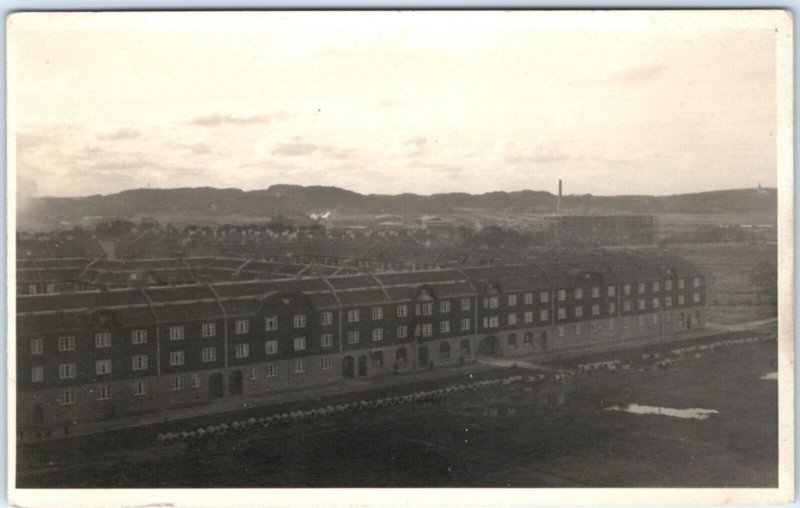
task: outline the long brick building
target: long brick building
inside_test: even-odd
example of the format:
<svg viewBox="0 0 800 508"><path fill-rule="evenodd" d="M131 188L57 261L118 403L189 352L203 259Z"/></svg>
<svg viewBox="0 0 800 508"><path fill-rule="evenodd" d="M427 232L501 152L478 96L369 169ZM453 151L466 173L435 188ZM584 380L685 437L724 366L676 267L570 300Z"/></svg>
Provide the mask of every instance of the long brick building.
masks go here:
<svg viewBox="0 0 800 508"><path fill-rule="evenodd" d="M631 341L653 337L672 338L704 324L705 277L694 265L680 258L658 254L608 253L597 255L565 255L517 265L363 274L316 275L267 280L233 281L17 296L17 341L18 425L24 430L184 407L248 394L277 393L302 387L331 385L374 376L401 376L419 369L456 367L476 360L477 354L513 357L606 342Z"/></svg>

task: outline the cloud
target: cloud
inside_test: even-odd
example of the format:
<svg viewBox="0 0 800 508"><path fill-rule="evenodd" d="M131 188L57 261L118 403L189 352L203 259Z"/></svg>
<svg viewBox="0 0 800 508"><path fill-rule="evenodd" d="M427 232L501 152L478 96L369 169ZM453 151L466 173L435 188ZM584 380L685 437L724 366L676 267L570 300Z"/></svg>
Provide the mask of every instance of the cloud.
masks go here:
<svg viewBox="0 0 800 508"><path fill-rule="evenodd" d="M617 72L610 77L609 82L619 84L632 84L630 85L645 83L659 78L666 71L666 65L648 64L646 65L636 65L628 67Z"/></svg>
<svg viewBox="0 0 800 508"><path fill-rule="evenodd" d="M225 125L240 126L267 125L276 122L282 121L286 119L287 115L284 111L279 111L274 113L257 115L244 117L243 116L223 115L216 114L197 118L190 121L188 124L205 127L219 127Z"/></svg>
<svg viewBox="0 0 800 508"><path fill-rule="evenodd" d="M141 134L138 130L130 128L121 128L111 132L103 135L99 135L98 138L102 140L114 141L121 140L126 140L139 138Z"/></svg>
<svg viewBox="0 0 800 508"><path fill-rule="evenodd" d="M316 152L320 147L312 143L298 142L279 143L275 148L274 153L284 156L301 156L310 154Z"/></svg>

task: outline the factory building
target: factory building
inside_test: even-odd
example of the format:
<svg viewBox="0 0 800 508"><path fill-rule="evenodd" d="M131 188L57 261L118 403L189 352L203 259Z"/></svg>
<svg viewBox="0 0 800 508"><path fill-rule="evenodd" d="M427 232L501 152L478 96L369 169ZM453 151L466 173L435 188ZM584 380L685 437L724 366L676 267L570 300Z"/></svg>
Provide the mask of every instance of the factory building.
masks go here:
<svg viewBox="0 0 800 508"><path fill-rule="evenodd" d="M16 372L18 387L18 426L31 431L72 422L93 421L142 413L163 412L244 395L274 394L311 387L332 386L375 377L404 376L419 370L454 368L476 361L478 355L515 357L609 342L631 342L654 337L672 339L704 324L705 278L696 267L681 258L657 254L619 253L550 256L526 264L366 274L306 275L269 280L234 281L17 296Z"/></svg>

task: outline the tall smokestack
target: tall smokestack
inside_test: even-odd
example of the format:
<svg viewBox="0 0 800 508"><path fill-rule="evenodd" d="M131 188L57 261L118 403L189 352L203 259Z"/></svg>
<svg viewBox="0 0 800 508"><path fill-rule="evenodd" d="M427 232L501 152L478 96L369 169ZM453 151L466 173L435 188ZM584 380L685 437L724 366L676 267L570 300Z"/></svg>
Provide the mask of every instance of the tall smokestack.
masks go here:
<svg viewBox="0 0 800 508"><path fill-rule="evenodd" d="M557 210L557 214L560 215L560 206L562 194L562 181L560 178L558 181L558 189Z"/></svg>

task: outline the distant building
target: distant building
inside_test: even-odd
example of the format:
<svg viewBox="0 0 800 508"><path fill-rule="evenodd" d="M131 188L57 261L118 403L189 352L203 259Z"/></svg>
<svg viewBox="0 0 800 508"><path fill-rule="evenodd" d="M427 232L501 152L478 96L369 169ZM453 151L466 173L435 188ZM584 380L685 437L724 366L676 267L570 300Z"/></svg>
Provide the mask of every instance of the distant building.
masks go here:
<svg viewBox="0 0 800 508"><path fill-rule="evenodd" d="M553 233L556 242L562 245L651 245L656 242L656 218L651 215L550 215L543 218L544 230Z"/></svg>

